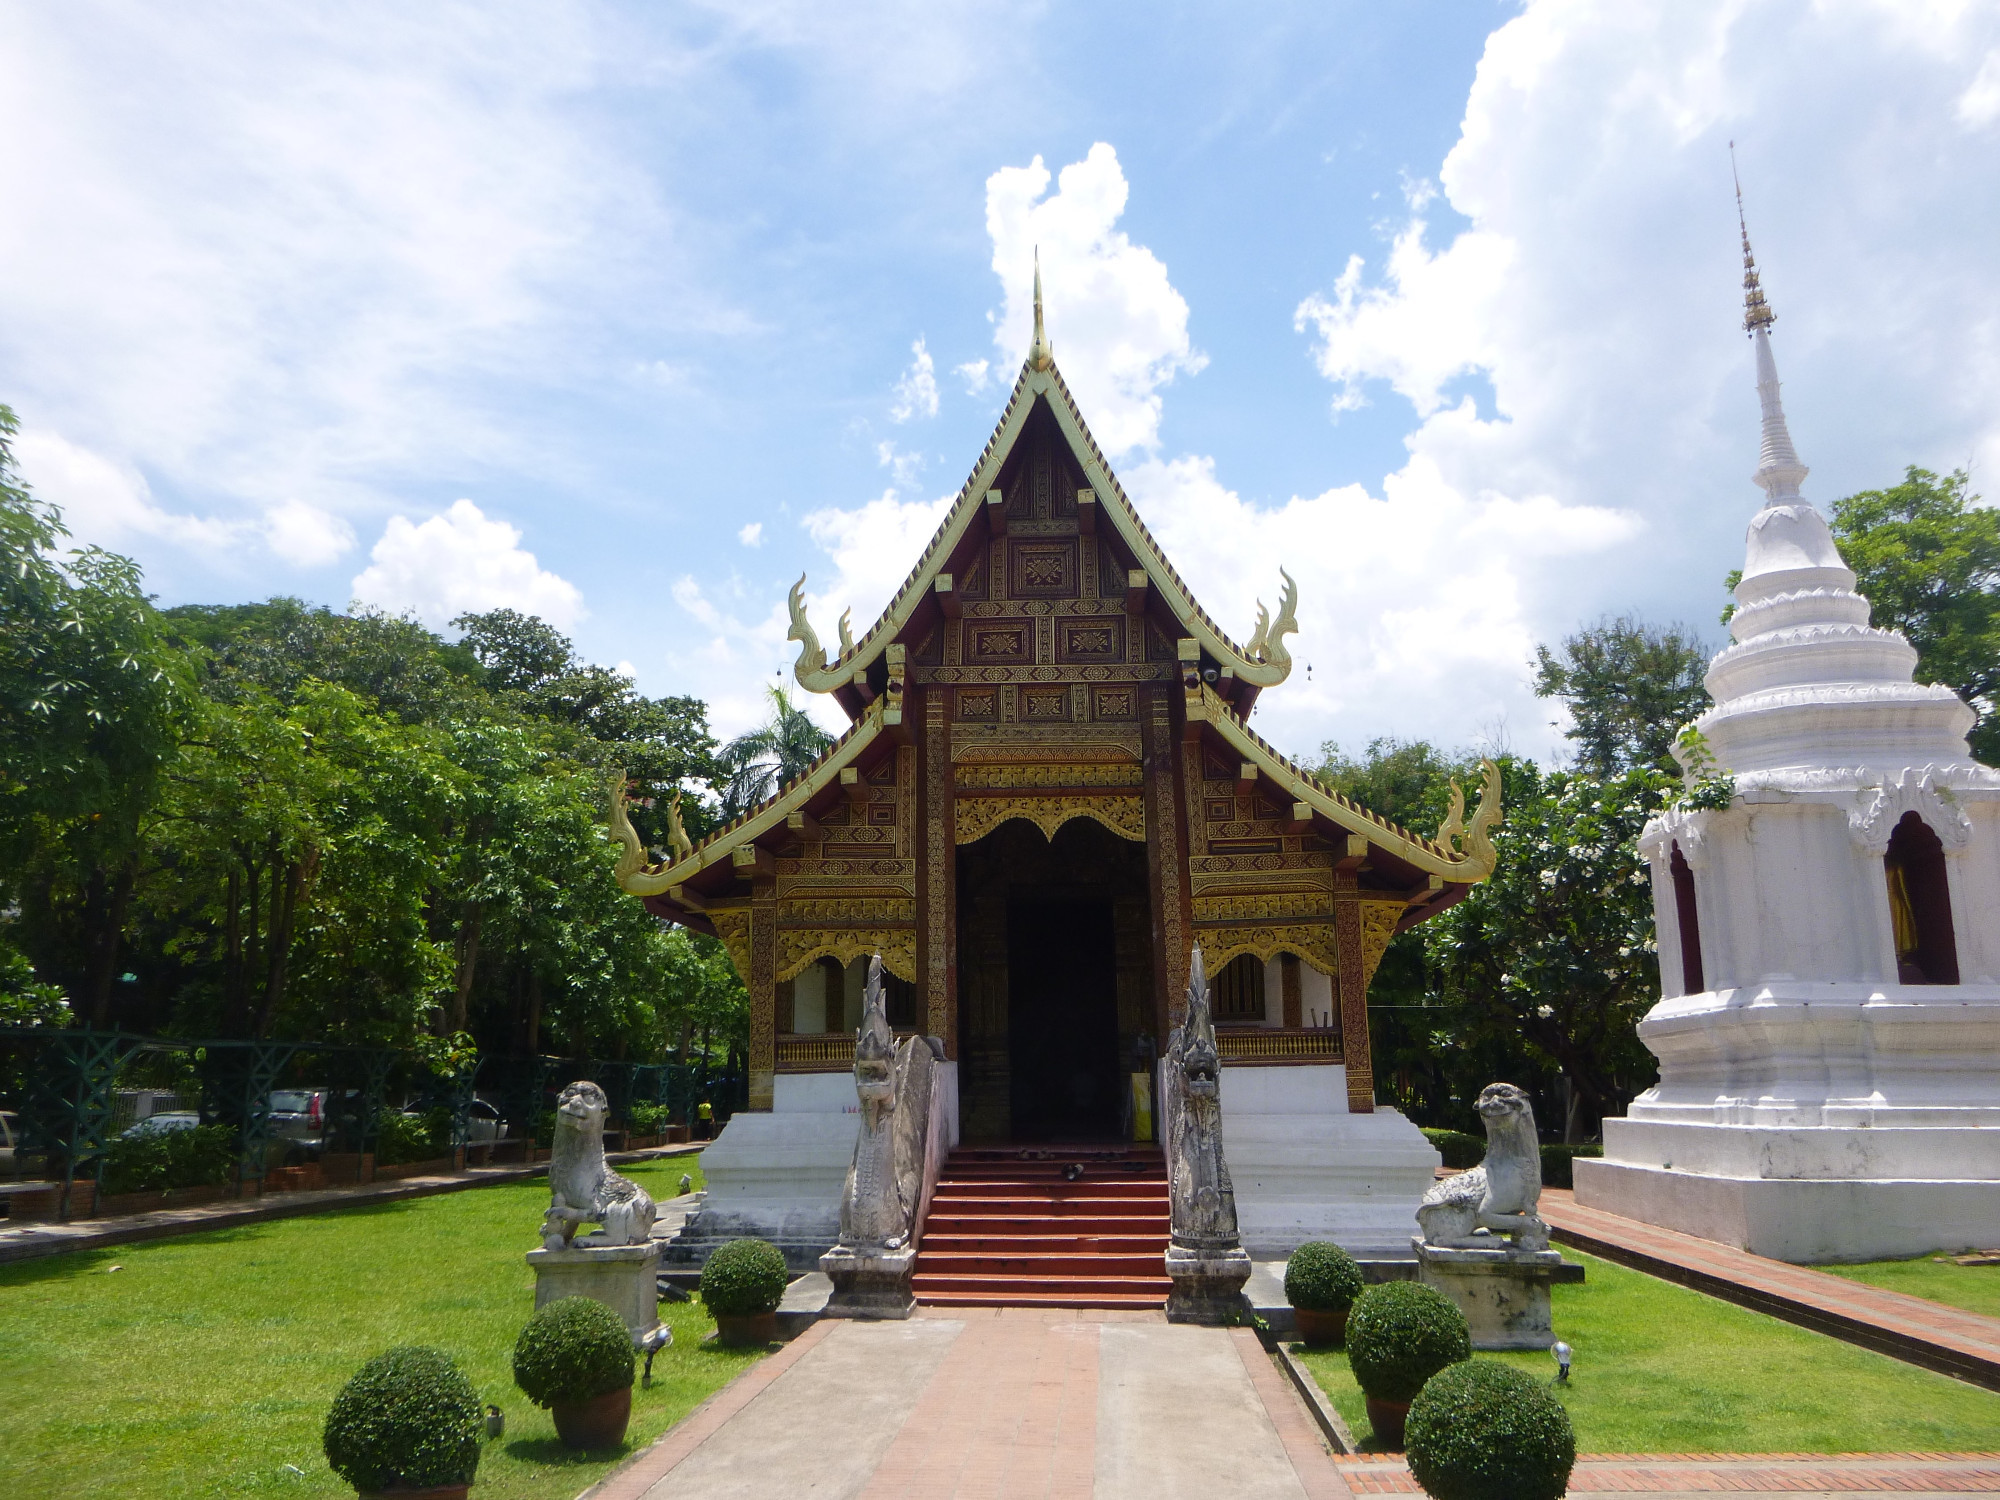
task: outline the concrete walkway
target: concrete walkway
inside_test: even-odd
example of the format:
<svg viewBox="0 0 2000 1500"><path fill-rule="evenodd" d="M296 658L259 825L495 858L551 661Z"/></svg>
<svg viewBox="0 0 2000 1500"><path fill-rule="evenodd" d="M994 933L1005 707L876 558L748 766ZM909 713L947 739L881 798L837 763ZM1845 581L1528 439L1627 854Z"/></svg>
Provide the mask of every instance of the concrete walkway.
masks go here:
<svg viewBox="0 0 2000 1500"><path fill-rule="evenodd" d="M1545 1189L1539 1206L1555 1241L1987 1388L2000 1389L2000 1320L1808 1268L1763 1258L1736 1248L1578 1205L1569 1190Z"/></svg>
<svg viewBox="0 0 2000 1500"><path fill-rule="evenodd" d="M1940 1498L2000 1495L2000 1454L1918 1454L1870 1455L1594 1455L1580 1457L1571 1477L1567 1500L1606 1500L1613 1496L1644 1494L1659 1500L1684 1500L1720 1494L1748 1497L1808 1496L1815 1500L1856 1500L1884 1494L1922 1494ZM1353 1495L1422 1495L1422 1491L1398 1456L1366 1455L1338 1459L1339 1468Z"/></svg>
<svg viewBox="0 0 2000 1500"><path fill-rule="evenodd" d="M1249 1331L1169 1326L1158 1312L1009 1309L930 1309L903 1323L824 1321L750 1371L590 1494L592 1500L760 1500L777 1495L892 1500L903 1497L993 1497L997 1500L1214 1500L1344 1500L1350 1493L1295 1396Z"/></svg>

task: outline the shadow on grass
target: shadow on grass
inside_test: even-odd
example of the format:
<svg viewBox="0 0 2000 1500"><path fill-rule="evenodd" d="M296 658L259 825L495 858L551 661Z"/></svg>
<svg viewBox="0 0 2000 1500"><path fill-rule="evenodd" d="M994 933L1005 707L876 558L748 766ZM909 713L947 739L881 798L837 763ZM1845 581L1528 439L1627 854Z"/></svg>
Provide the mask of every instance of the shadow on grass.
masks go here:
<svg viewBox="0 0 2000 1500"><path fill-rule="evenodd" d="M634 1445L628 1441L615 1446L588 1450L569 1449L555 1436L515 1439L507 1442L505 1450L510 1460L546 1467L559 1467L591 1465L625 1457L636 1451Z"/></svg>

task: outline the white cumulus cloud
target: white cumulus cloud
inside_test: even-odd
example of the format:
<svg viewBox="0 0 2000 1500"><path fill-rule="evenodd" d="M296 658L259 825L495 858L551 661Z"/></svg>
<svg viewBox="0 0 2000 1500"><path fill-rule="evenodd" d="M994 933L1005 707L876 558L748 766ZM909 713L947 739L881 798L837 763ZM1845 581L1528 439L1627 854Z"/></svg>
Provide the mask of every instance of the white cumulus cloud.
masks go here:
<svg viewBox="0 0 2000 1500"><path fill-rule="evenodd" d="M1039 249L1047 331L1063 375L1085 411L1094 436L1110 457L1157 446L1163 389L1178 373L1196 373L1207 361L1189 341L1187 302L1169 281L1166 265L1116 227L1130 191L1113 146L1100 142L1053 179L1038 154L1027 167L1004 167L987 178L986 225L993 244L992 266L1003 288L1004 305L994 327L1001 368L1017 368L1032 339L1034 267Z"/></svg>
<svg viewBox="0 0 2000 1500"><path fill-rule="evenodd" d="M567 630L585 614L580 592L570 582L540 567L533 553L520 548L521 531L506 522L490 519L470 499L459 499L443 514L415 524L403 516L391 517L371 553L371 564L351 582L354 600L398 613L411 612L436 629L463 613L509 606Z"/></svg>
<svg viewBox="0 0 2000 1500"><path fill-rule="evenodd" d="M763 538L763 522L750 522L738 530L737 539L741 545L753 548L760 546Z"/></svg>
<svg viewBox="0 0 2000 1500"><path fill-rule="evenodd" d="M933 358L927 350L925 340L920 336L912 345L913 361L895 385L895 398L890 411L891 419L898 423L906 422L913 417L935 417L939 408L939 395Z"/></svg>
<svg viewBox="0 0 2000 1500"><path fill-rule="evenodd" d="M282 558L300 567L314 567L334 562L355 545L355 535L350 523L333 513L294 498L267 511L263 527L267 544Z"/></svg>

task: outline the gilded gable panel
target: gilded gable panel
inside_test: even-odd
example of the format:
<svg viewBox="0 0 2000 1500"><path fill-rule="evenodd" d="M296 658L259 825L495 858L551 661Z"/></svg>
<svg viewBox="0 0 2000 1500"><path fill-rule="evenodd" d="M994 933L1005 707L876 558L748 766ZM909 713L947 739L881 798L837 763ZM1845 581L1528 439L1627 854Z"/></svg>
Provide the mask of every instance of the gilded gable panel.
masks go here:
<svg viewBox="0 0 2000 1500"><path fill-rule="evenodd" d="M1076 619L1066 618L1056 622L1055 660L1065 663L1087 663L1116 662L1122 660L1124 620L1106 615Z"/></svg>
<svg viewBox="0 0 2000 1500"><path fill-rule="evenodd" d="M1073 538L1014 538L1009 545L1010 566L1009 586L1012 596L1023 598L1073 598L1079 596L1077 539Z"/></svg>

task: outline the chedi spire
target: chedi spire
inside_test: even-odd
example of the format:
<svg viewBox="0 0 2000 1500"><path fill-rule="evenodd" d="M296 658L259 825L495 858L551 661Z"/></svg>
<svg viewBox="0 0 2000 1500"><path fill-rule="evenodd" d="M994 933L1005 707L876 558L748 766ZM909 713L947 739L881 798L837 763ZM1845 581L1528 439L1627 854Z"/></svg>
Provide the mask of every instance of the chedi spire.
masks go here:
<svg viewBox="0 0 2000 1500"><path fill-rule="evenodd" d="M1766 492L1770 506L1799 501L1800 485L1810 471L1799 459L1789 435L1780 397L1780 385L1768 336L1776 317L1763 292L1747 230L1739 177L1735 183L1744 266L1745 315L1744 327L1755 343L1758 390L1763 414L1759 466L1752 478ZM1732 177L1736 178L1732 143Z"/></svg>

